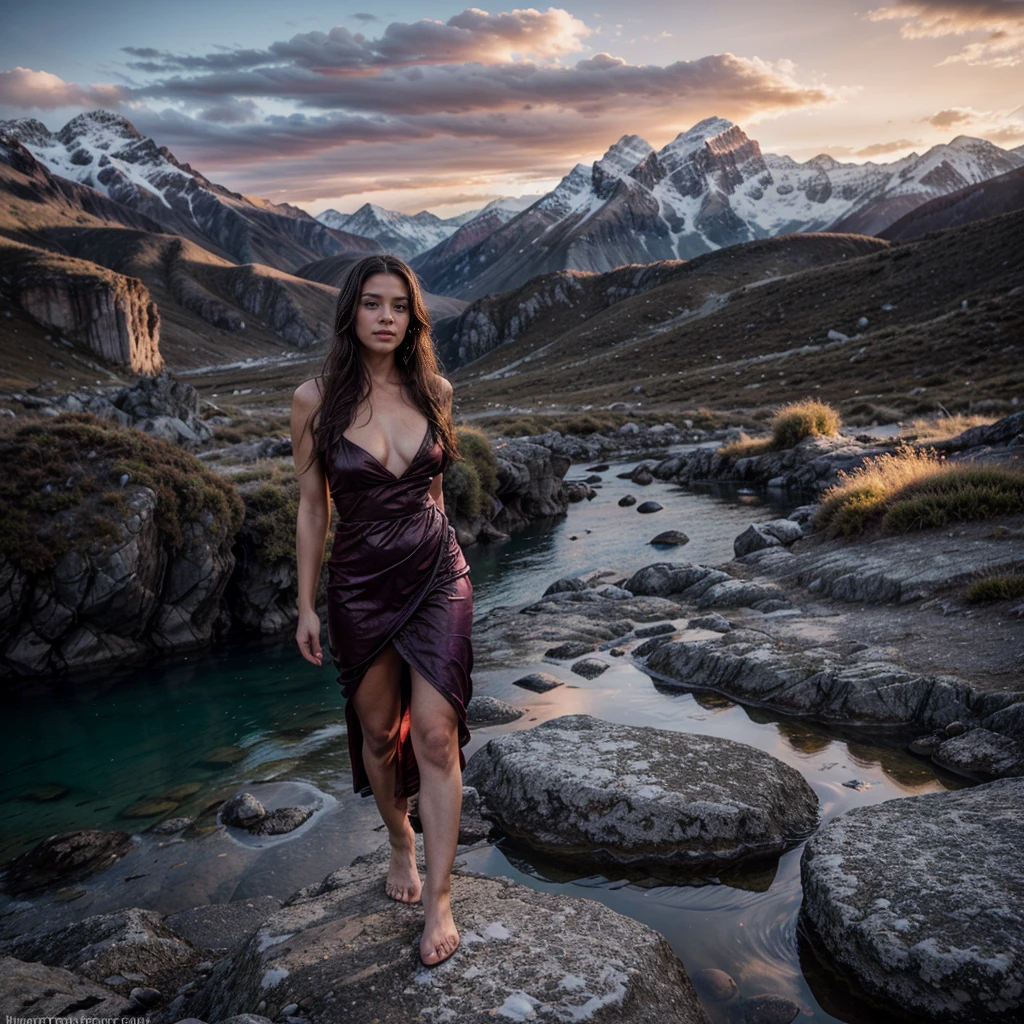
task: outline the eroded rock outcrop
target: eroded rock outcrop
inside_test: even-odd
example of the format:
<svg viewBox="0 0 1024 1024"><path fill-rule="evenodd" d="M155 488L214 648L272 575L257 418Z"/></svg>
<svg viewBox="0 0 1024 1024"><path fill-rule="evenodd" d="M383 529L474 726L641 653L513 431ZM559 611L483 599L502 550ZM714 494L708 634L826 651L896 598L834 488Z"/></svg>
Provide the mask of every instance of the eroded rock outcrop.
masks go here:
<svg viewBox="0 0 1024 1024"><path fill-rule="evenodd" d="M133 431L120 430L92 416L60 416L44 424L49 447L44 470L36 469L10 501L11 546L0 558L0 582L5 584L0 607L0 672L33 676L126 661L160 651L194 648L207 644L222 621L220 600L235 562L231 543L242 519L242 504L235 490L181 450ZM28 426L5 441L0 456L26 468L40 428Z"/></svg>
<svg viewBox="0 0 1024 1024"><path fill-rule="evenodd" d="M718 447L703 447L687 454L673 455L657 463L651 471L656 478L688 485L691 481L720 479L745 481L800 490L821 491L836 483L840 471L850 473L862 465L865 460L892 450L884 446L869 444L847 437L812 436L805 439L790 449L739 458L720 453Z"/></svg>
<svg viewBox="0 0 1024 1024"><path fill-rule="evenodd" d="M701 687L717 690L737 699L833 721L903 726L909 729L942 729L954 722L994 730L1018 743L1024 739L1024 702L1018 692L982 692L955 676L924 673L903 667L886 652L861 644L851 650L849 645L829 645L791 635L783 641L754 629L735 629L712 640L670 641L641 656L644 666L657 674L660 686ZM1004 763L993 758L992 767Z"/></svg>
<svg viewBox="0 0 1024 1024"><path fill-rule="evenodd" d="M492 527L507 534L517 527L538 518L563 514L568 506L567 496L563 492L563 478L570 465L570 460L544 447L525 441L513 440L496 448L497 469L496 507L488 519Z"/></svg>
<svg viewBox="0 0 1024 1024"><path fill-rule="evenodd" d="M57 397L51 403L53 411L88 412L123 426L129 426L162 440L186 446L196 446L212 437L214 431L202 418L200 396L193 386L172 376L165 371L154 377L144 377L134 384L107 395L91 395L87 393L70 392Z"/></svg>
<svg viewBox="0 0 1024 1024"><path fill-rule="evenodd" d="M849 811L830 822L807 842L800 865L804 892L801 914L814 933L814 948L871 994L906 1013L941 1024L1019 1021L1024 1010L1024 864L1019 852L1024 845L1024 779L1007 779L964 790L898 799Z"/></svg>

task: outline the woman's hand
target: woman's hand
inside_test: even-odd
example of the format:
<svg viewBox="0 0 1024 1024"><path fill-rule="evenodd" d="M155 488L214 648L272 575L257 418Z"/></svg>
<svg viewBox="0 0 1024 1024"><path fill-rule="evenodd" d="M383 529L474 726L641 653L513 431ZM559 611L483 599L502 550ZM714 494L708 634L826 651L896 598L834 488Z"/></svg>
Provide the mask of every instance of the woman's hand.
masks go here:
<svg viewBox="0 0 1024 1024"><path fill-rule="evenodd" d="M296 640L301 654L308 661L320 667L323 663L323 655L320 642L321 626L319 618L315 611L309 610L299 614L296 636Z"/></svg>

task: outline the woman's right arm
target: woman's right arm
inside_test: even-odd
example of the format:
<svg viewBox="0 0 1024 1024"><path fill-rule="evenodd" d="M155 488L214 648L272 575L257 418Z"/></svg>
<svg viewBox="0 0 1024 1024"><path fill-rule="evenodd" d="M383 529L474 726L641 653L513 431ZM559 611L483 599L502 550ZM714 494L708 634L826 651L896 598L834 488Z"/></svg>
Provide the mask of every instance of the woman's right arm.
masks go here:
<svg viewBox="0 0 1024 1024"><path fill-rule="evenodd" d="M308 661L318 666L324 664L320 640L321 625L316 610L316 596L330 522L330 497L329 486L319 459L314 459L307 469L313 449L313 440L310 426L312 417L321 402L315 379L302 383L294 394L291 418L292 446L300 493L296 529L298 612L296 639L301 654Z"/></svg>

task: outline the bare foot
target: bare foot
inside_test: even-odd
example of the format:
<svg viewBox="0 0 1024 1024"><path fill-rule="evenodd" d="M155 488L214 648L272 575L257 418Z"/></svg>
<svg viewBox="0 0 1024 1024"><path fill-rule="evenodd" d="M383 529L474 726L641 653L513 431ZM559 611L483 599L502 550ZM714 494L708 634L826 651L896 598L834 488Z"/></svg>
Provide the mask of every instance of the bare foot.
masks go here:
<svg viewBox="0 0 1024 1024"><path fill-rule="evenodd" d="M460 937L452 916L449 893L445 893L435 899L430 900L430 906L425 905L425 926L420 942L420 961L427 966L434 966L451 956L460 945Z"/></svg>
<svg viewBox="0 0 1024 1024"><path fill-rule="evenodd" d="M391 844L391 858L385 886L387 895L400 902L415 903L420 901L422 884L415 861L415 834L411 826L407 824L407 832L402 838L397 839L389 834L389 840Z"/></svg>

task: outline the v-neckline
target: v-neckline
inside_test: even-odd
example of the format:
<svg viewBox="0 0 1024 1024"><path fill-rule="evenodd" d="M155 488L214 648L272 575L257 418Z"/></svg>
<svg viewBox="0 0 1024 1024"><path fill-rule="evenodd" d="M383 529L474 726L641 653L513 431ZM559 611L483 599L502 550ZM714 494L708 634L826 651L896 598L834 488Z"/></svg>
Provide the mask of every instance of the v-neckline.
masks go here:
<svg viewBox="0 0 1024 1024"><path fill-rule="evenodd" d="M341 439L362 452L371 459L383 470L396 481L402 480L409 472L415 464L419 457L432 431L432 424L428 421L426 431L415 454L401 475L397 476L389 469L385 466L371 453L362 446L348 438L342 432Z"/></svg>

